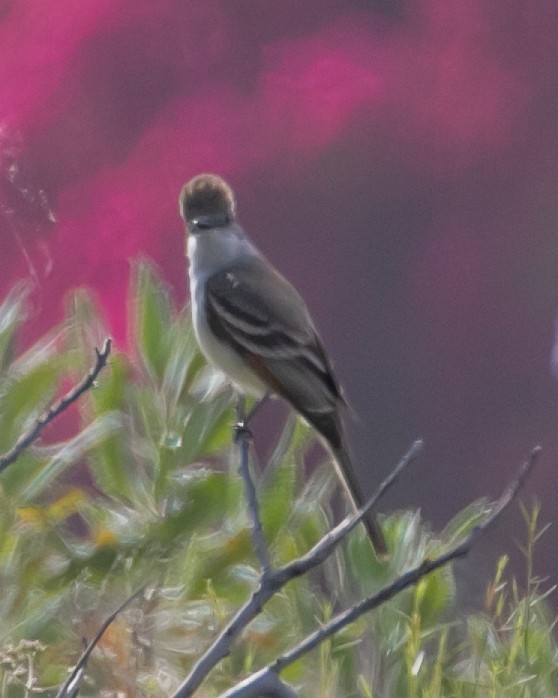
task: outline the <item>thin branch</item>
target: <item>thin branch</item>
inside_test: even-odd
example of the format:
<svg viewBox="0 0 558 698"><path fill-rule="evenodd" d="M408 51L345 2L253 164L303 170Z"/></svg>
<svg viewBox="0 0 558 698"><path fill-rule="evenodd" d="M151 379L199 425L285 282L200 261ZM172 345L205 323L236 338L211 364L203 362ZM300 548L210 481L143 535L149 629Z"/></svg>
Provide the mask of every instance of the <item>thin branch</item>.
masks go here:
<svg viewBox="0 0 558 698"><path fill-rule="evenodd" d="M107 363L112 348L112 340L108 337L104 342L102 350L95 349L96 355L96 360L94 365L82 381L39 417L31 429L19 437L15 445L0 458L0 473L19 458L22 453L37 439L45 427L64 411L84 393L93 386L99 374Z"/></svg>
<svg viewBox="0 0 558 698"><path fill-rule="evenodd" d="M261 567L261 574L264 579L271 573L271 566L262 525L256 491L249 469L249 444L251 436L245 411L244 397L239 397L237 403L237 423L235 427L235 440L239 448L239 471L243 481L248 508L253 545Z"/></svg>
<svg viewBox="0 0 558 698"><path fill-rule="evenodd" d="M237 612L194 666L189 675L173 695L172 698L188 698L193 695L215 666L229 653L233 642L255 617L261 613L266 602L291 580L319 565L331 554L346 534L358 524L368 509L374 506L393 484L404 469L416 459L422 447L422 441L415 441L391 473L380 486L377 491L360 510L350 515L321 539L307 555L283 567L273 571L266 577L261 577L259 586L253 593L249 600Z"/></svg>
<svg viewBox="0 0 558 698"><path fill-rule="evenodd" d="M339 544L361 521L366 514L388 490L395 482L403 471L418 457L423 447L423 441L419 439L415 441L407 452L392 471L380 485L376 491L357 512L348 516L328 533L306 554L281 568L277 570L275 576L277 584L281 587L291 579L306 573L320 564L328 558Z"/></svg>
<svg viewBox="0 0 558 698"><path fill-rule="evenodd" d="M108 628L120 613L134 600L143 592L145 587L142 587L129 597L113 612L107 617L94 637L89 643L81 655L73 671L58 693L56 698L75 698L78 694L80 688L86 671L86 666L92 652L97 645Z"/></svg>
<svg viewBox="0 0 558 698"><path fill-rule="evenodd" d="M421 564L401 575L377 593L359 602L318 629L292 649L258 672L252 675L224 694L220 698L246 698L257 694L256 688L268 684L270 674L274 674L278 676L280 672L309 652L322 642L340 631L365 613L381 605L405 589L416 584L425 576L459 558L467 555L475 543L493 524L514 499L538 460L541 450L539 446L532 450L528 459L519 470L517 477L513 480L493 506L485 521L473 529L463 541L445 553L433 559L425 559Z"/></svg>
<svg viewBox="0 0 558 698"><path fill-rule="evenodd" d="M239 683L229 691L219 697L222 698L229 698L229 696L235 696L245 698L297 698L298 694L289 686L281 680L276 672L264 670L248 677L247 679Z"/></svg>

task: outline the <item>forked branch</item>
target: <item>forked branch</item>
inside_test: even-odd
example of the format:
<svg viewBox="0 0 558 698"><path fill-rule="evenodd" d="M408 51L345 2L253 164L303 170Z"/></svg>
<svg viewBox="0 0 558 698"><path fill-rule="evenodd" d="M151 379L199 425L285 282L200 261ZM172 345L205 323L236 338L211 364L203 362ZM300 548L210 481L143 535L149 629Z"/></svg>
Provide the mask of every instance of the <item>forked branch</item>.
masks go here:
<svg viewBox="0 0 558 698"><path fill-rule="evenodd" d="M286 687L279 677L280 672L309 652L325 640L334 635L369 611L378 607L405 589L416 584L425 576L459 558L467 555L477 540L487 531L514 500L536 463L541 451L539 446L532 450L528 459L521 467L516 477L508 486L501 496L494 504L483 522L474 528L461 542L442 554L432 559L426 558L421 564L401 575L377 593L357 603L346 611L340 614L308 636L301 642L263 669L251 675L224 694L221 698L250 698L261 694L262 690L278 681Z"/></svg>
<svg viewBox="0 0 558 698"><path fill-rule="evenodd" d="M86 376L71 390L42 414L28 431L21 435L13 447L0 458L0 473L17 460L24 451L36 441L45 427L49 424L94 385L99 374L106 365L112 348L112 339L106 338L101 350L95 349L96 355L95 363Z"/></svg>

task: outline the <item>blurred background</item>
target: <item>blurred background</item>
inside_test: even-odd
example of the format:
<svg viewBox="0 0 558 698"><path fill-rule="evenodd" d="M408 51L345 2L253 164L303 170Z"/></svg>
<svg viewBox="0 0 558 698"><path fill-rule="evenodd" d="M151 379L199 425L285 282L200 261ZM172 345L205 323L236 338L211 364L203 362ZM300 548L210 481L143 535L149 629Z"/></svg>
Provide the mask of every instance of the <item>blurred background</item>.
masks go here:
<svg viewBox="0 0 558 698"><path fill-rule="evenodd" d="M351 425L352 447L371 488L418 435L426 440L424 455L390 495L383 508L419 507L437 528L474 497L496 497L533 445L541 443L545 454L523 497L542 499L542 521L554 521L557 515L558 389L551 362L558 287L558 5L552 0L349 0L160 0L154 4L125 0L4 0L0 5L0 285L2 296L18 278L34 279L34 315L28 323L29 341L62 318L64 292L81 284L96 289L118 345L126 346L129 261L143 254L155 260L179 304L187 300L183 231L176 204L182 182L205 170L225 175L237 192L240 221L273 262L288 275L306 298L359 420ZM481 562L490 572L497 554L516 550L514 539L525 539L517 507L477 553L466 573L475 578ZM538 546L537 571L558 579L558 552L552 527Z"/></svg>

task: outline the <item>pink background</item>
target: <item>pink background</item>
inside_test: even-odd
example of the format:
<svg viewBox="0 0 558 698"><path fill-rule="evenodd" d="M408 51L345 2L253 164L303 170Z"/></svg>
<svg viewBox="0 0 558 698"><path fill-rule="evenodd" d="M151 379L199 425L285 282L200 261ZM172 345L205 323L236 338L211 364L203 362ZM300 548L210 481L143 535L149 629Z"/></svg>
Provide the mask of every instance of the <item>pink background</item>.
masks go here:
<svg viewBox="0 0 558 698"><path fill-rule="evenodd" d="M130 259L144 253L155 260L181 302L187 297L182 232L176 202L182 182L201 171L215 171L228 178L238 193L240 220L274 263L293 280L307 299L361 422L352 428L355 451L372 485L417 435L426 438L425 456L390 497L387 507L420 506L437 526L474 496L496 495L532 445L543 443L545 457L527 490L543 499L543 520L557 518L558 385L551 374L550 357L558 298L558 11L556 0L399 0L159 0L151 3L134 0L8 0L0 6L0 290L4 293L15 279L32 274L38 285L32 331L37 334L61 318L64 292L77 285L93 286L101 300L118 343L126 342L126 295ZM558 563L550 532L539 548L539 571L555 576ZM498 551L513 549L507 524L493 543ZM524 534L516 513L510 519L518 537Z"/></svg>

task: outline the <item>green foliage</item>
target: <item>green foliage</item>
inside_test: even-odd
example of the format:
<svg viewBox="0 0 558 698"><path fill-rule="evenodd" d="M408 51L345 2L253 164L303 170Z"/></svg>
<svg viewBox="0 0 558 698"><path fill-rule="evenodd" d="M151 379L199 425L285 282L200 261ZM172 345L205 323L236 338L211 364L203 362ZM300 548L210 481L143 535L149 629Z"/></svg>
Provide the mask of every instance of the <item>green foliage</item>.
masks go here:
<svg viewBox="0 0 558 698"><path fill-rule="evenodd" d="M155 591L121 615L108 630L92 658L81 695L168 696L217 633L257 586L259 572L252 546L232 435L233 412L229 390L206 366L197 349L188 309L177 311L168 290L147 263L136 264L130 299L131 319L130 348L114 352L94 389L63 417L65 438L53 441L51 429L2 474L0 482L0 695L10 698L33 695L35 688L52 697L81 652L81 638L91 638L108 614L143 583ZM283 675L302 696L509 697L546 698L557 693L556 647L542 585L532 570L533 547L539 534L537 508L526 514L528 541L525 549L528 581L523 595L501 559L487 593L486 610L457 623L450 614L456 593L452 568L441 569L359 621L286 670ZM375 559L363 530L355 530L330 560L314 573L293 581L271 600L202 687L199 696L217 696L245 674L268 663L343 608L377 590L404 571L455 543L481 519L487 504L479 501L462 512L435 538L414 511L394 514L383 521L392 554L387 562ZM6 452L52 401L88 370L107 330L91 296L79 290L68 298L66 321L26 351L17 353L18 332L25 315L29 289L18 284L0 307L0 452ZM305 553L331 526L330 497L337 484L327 461L317 466L303 479L305 458L313 444L311 430L291 415L263 472L255 472L264 529L274 564L282 564Z"/></svg>

